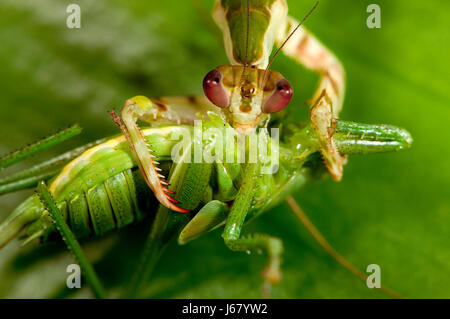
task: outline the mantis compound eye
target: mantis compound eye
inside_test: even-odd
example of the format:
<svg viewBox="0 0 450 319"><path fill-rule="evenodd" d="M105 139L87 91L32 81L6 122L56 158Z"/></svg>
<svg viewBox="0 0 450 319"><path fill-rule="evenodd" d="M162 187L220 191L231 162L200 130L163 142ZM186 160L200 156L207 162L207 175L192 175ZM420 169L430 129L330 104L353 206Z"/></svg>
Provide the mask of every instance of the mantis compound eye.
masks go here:
<svg viewBox="0 0 450 319"><path fill-rule="evenodd" d="M293 89L289 82L283 78L276 82L276 86L272 94L266 98L263 104L262 109L263 113L273 113L278 112L285 108L290 102L293 96Z"/></svg>
<svg viewBox="0 0 450 319"><path fill-rule="evenodd" d="M209 72L205 77L203 81L203 89L206 96L212 103L219 107L224 108L230 106L230 99L229 95L227 91L223 85L222 80L223 76L222 73L215 69Z"/></svg>

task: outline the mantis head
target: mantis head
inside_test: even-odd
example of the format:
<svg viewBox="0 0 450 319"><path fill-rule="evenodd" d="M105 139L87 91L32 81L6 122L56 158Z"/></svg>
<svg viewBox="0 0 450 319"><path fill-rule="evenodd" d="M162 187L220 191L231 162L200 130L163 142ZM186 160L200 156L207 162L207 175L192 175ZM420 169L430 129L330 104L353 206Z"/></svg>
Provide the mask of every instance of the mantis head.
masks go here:
<svg viewBox="0 0 450 319"><path fill-rule="evenodd" d="M292 98L293 94L293 90L290 84L279 72L263 69L259 69L254 66L248 67L240 65L222 65L211 71L206 75L203 81L203 87L206 97L215 105L222 108L229 124L241 134L246 134L251 132L257 127L265 124L269 118L269 114L281 111L288 105Z"/></svg>
<svg viewBox="0 0 450 319"><path fill-rule="evenodd" d="M231 64L219 66L207 74L202 82L205 95L213 104L224 109L224 113L228 122L238 133L245 134L252 132L256 127L267 125L271 113L279 112L287 106L293 97L293 89L289 82L278 72L269 70L273 60L291 37L318 5L317 3L287 37L269 61L276 35L285 25L287 14L287 5L285 0L267 1L251 1L217 0L213 10L214 20L223 32L226 52Z"/></svg>

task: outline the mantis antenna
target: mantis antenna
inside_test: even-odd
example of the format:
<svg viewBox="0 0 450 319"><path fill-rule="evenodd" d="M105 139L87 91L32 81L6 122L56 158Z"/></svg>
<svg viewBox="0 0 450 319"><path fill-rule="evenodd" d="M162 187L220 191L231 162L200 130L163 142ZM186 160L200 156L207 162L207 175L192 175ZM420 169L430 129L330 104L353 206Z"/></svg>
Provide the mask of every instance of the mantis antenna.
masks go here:
<svg viewBox="0 0 450 319"><path fill-rule="evenodd" d="M242 83L248 62L248 51L249 41L250 19L250 14L249 1L251 0L247 0L246 3L247 20L246 23L246 42L245 57L245 61L243 70L240 81L240 84L243 84Z"/></svg>
<svg viewBox="0 0 450 319"><path fill-rule="evenodd" d="M264 73L262 85L261 87L264 88L265 83L267 79L267 72L272 64L275 58L278 54L280 51L290 39L292 36L307 19L317 7L319 3L319 1L317 1L313 7L304 17L296 27L288 36L272 57ZM248 38L248 33L247 35L247 40Z"/></svg>

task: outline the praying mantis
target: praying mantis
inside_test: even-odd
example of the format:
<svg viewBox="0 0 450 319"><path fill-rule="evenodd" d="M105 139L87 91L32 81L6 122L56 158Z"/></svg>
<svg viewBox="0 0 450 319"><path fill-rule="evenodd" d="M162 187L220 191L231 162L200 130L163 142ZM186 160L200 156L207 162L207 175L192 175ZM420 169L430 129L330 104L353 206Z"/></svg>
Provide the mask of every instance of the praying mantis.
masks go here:
<svg viewBox="0 0 450 319"><path fill-rule="evenodd" d="M203 84L205 96L154 98L139 96L126 100L120 115L111 113L123 134L81 148L61 157L61 166L50 174L48 191L42 183L38 186L39 194L28 198L0 227L0 247L25 230L27 241L50 238L59 231L84 269L97 297L104 297L105 293L76 243L76 238L103 234L111 230L124 227L153 213L154 222L135 276L131 281L127 296L136 296L143 278L148 277L164 247L176 235L181 245L204 233L222 226L225 245L235 251L264 251L269 259L262 274L266 286L280 282L283 245L279 238L264 234L241 236L244 223L253 219L285 199L304 222L304 216L289 194L326 172L336 181L341 180L346 155L400 150L410 147L412 140L408 132L395 126L361 124L337 120L344 100L345 80L344 68L336 57L297 21L287 15L287 5L284 0L248 1L217 0L213 10L213 17L221 30L230 64L217 67L206 75ZM183 149L180 162L174 162L172 151L178 141L173 135L195 134L194 124L202 120L203 128L199 131L232 129L237 135L269 140L275 139L268 131L282 123L278 153L272 147L269 153L279 155L279 162L273 174L261 174L261 168L266 165L257 155L255 162L215 161L211 163L188 160L196 143L191 141ZM298 123L278 113L289 105L294 89L281 74L269 69L277 53L270 59L273 45L294 61L321 74L320 82L310 101L310 123ZM4 192L17 189L20 182L28 187L43 178L43 172L55 162L43 164L3 183ZM224 134L199 138L205 147L214 145L216 154L228 141ZM3 158L4 167L35 151L31 148ZM59 142L75 133L75 129L48 139ZM341 263L345 263L339 255L316 236ZM151 128L141 129L136 120L151 124ZM240 156L238 149L231 153L234 160ZM241 152L246 159L249 150L245 148Z"/></svg>

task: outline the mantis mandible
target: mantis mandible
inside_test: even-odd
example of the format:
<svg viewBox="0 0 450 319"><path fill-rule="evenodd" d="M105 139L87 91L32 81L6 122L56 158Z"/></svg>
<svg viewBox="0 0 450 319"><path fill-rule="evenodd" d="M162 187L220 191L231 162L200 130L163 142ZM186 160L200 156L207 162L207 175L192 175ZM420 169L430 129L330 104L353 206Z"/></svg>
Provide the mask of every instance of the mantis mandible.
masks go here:
<svg viewBox="0 0 450 319"><path fill-rule="evenodd" d="M316 4L300 23L287 15L288 8L285 0L216 0L213 11L214 19L222 31L226 50L230 64L219 66L206 75L203 82L204 96L153 98L138 96L126 100L120 115L111 114L124 135L99 141L63 155L57 160L39 165L17 176L0 180L0 193L33 186L41 179L50 180L49 197L43 184L38 193L46 199L42 205L37 195L30 197L0 226L0 248L25 228L26 242L39 238L46 239L57 230L51 224L56 221L59 230L64 229L63 238L72 238L68 245L72 252L75 239L93 235L99 235L142 219L146 214L156 211L152 228L135 276L131 281L127 296L134 296L151 271L166 244L175 235L181 245L208 231L224 226L222 234L225 245L235 251L266 251L269 261L262 274L266 287L280 282L283 245L279 238L264 234L241 236L244 224L285 199L318 242L339 262L362 279L366 276L350 264L331 247L309 221L289 194L316 177L324 168L334 180L341 180L346 154L363 154L399 150L410 147L412 140L408 132L393 126L360 124L337 120L344 99L345 83L344 69L338 59L308 31L300 26L318 5ZM231 130L240 136L274 139L267 132L278 121L284 123L279 148L279 168L274 174L260 174L264 164L258 156L256 161L244 163L214 161L210 163L190 161L192 141L184 148L179 162L173 161L174 135L181 135L182 131L194 134L193 124L202 120L203 129ZM277 113L287 107L293 95L293 87L281 74L269 69L277 52L282 52L298 63L322 75L310 106L310 123L298 123ZM29 149L0 159L0 167L9 165L33 152ZM227 141L221 137L200 137L206 146ZM104 291L89 270L94 291ZM44 176L44 168L53 168L59 160L59 168ZM139 128L137 120L149 123L153 128ZM85 260L77 247L76 259ZM274 45L279 50L269 59ZM234 150L232 158L239 157L239 150ZM243 149L244 157L248 155L248 149ZM396 294L383 287L391 296ZM152 202L153 194L159 204ZM64 140L57 135L56 141Z"/></svg>

